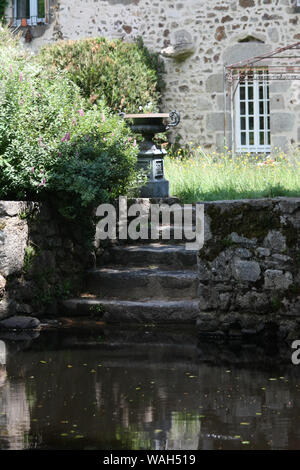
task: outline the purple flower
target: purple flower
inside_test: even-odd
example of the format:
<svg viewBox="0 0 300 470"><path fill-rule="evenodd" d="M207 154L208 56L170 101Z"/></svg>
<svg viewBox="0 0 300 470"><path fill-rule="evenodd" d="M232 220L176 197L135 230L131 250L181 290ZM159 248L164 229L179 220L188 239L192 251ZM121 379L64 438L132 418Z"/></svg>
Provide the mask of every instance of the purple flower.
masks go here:
<svg viewBox="0 0 300 470"><path fill-rule="evenodd" d="M73 118L72 123L73 126L76 126L77 125L77 121L76 118Z"/></svg>
<svg viewBox="0 0 300 470"><path fill-rule="evenodd" d="M70 141L70 134L68 131L63 138L61 140L62 142L69 141Z"/></svg>
<svg viewBox="0 0 300 470"><path fill-rule="evenodd" d="M84 116L84 110L83 109L79 109L78 112L80 115L80 116Z"/></svg>
<svg viewBox="0 0 300 470"><path fill-rule="evenodd" d="M44 177L42 181L39 185L39 187L44 185L46 182L46 178Z"/></svg>
<svg viewBox="0 0 300 470"><path fill-rule="evenodd" d="M9 70L11 74L13 72L13 68L11 64L10 63Z"/></svg>
<svg viewBox="0 0 300 470"><path fill-rule="evenodd" d="M21 72L19 76L19 81L22 82L23 80L23 73Z"/></svg>
<svg viewBox="0 0 300 470"><path fill-rule="evenodd" d="M35 169L33 166L31 169L32 174L33 172L34 174Z"/></svg>
<svg viewBox="0 0 300 470"><path fill-rule="evenodd" d="M137 145L136 140L134 140L133 145L135 147Z"/></svg>
<svg viewBox="0 0 300 470"><path fill-rule="evenodd" d="M105 122L106 119L104 113L102 113L102 122Z"/></svg>
<svg viewBox="0 0 300 470"><path fill-rule="evenodd" d="M107 139L104 137L103 140L105 143Z"/></svg>
<svg viewBox="0 0 300 470"><path fill-rule="evenodd" d="M38 140L40 146L44 146L43 145L42 139L43 139L41 135L39 138L39 142Z"/></svg>

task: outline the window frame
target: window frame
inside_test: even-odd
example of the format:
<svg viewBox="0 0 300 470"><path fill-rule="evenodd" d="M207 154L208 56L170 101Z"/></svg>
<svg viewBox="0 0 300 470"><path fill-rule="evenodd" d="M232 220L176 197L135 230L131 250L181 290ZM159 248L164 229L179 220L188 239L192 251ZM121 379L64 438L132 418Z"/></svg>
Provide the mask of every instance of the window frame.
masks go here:
<svg viewBox="0 0 300 470"><path fill-rule="evenodd" d="M42 18L38 17L38 0L29 0L29 18L26 18L27 25L31 26L35 26L39 24L46 24L46 3L44 0L45 16ZM20 26L23 18L17 18L17 7L18 1L22 1L20 0L13 0L14 12L14 21L16 26Z"/></svg>
<svg viewBox="0 0 300 470"><path fill-rule="evenodd" d="M243 80L239 81L235 94L235 148L238 153L270 153L271 149L270 116L270 95L268 73L268 69L260 70L251 71L255 78L249 79L247 74ZM241 99L241 90L244 89L244 95ZM262 75L261 80L256 74ZM249 98L249 92L252 88L251 95Z"/></svg>

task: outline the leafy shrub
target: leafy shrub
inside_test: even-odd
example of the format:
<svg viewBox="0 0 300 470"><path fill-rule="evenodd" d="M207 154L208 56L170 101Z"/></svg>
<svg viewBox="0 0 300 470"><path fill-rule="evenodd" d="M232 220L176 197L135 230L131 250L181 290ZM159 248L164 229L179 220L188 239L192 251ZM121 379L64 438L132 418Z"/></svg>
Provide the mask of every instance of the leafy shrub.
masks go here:
<svg viewBox="0 0 300 470"><path fill-rule="evenodd" d="M110 114L103 102L87 107L78 87L64 74L57 72L51 75L29 54L18 48L16 40L3 28L0 33L0 199L54 199L61 213L69 217L75 217L81 208L95 205L126 192L136 178L135 166L137 150L127 125L118 116Z"/></svg>
<svg viewBox="0 0 300 470"><path fill-rule="evenodd" d="M158 110L160 91L163 85L162 78L162 63L159 59L157 54L150 53L143 44L141 38L135 43L128 43L118 40L110 41L104 38L90 38L76 41L59 41L53 45L44 47L40 53L40 61L52 71L64 71L71 80L79 86L84 97L93 103L102 98L108 107L115 111L122 110L128 112L139 112L139 106L149 110Z"/></svg>

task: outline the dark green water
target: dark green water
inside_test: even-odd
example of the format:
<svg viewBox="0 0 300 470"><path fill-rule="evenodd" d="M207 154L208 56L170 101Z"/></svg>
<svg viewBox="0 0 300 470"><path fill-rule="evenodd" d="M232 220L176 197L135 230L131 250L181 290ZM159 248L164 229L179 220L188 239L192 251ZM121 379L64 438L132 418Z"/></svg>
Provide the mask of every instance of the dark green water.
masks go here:
<svg viewBox="0 0 300 470"><path fill-rule="evenodd" d="M0 344L0 360L3 364L0 368L0 449L186 449L300 449L300 366L293 366L289 361L290 350L284 350L284 356L275 350L263 350L256 346L244 347L238 344L233 347L200 342L189 332L175 332L157 333L156 329L143 329L136 332L120 331L116 328L108 330L94 327L79 331L73 328L60 331L43 331L36 339L20 338L16 341L2 337Z"/></svg>

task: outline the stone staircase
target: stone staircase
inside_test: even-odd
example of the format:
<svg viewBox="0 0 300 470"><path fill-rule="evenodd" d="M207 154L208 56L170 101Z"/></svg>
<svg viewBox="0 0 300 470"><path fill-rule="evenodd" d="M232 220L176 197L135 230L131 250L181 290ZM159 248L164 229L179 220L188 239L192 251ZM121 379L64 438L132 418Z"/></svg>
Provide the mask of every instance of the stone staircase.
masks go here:
<svg viewBox="0 0 300 470"><path fill-rule="evenodd" d="M96 268L86 272L84 291L79 298L70 299L63 302L64 313L70 316L98 315L102 317L104 321L115 323L142 323L146 324L159 323L195 323L198 311L197 292L198 288L197 251L186 250L184 240L174 240L174 225L164 226L160 229L159 240L135 241L112 244L105 251L103 256L99 256ZM163 240L164 234L170 230L171 239Z"/></svg>

